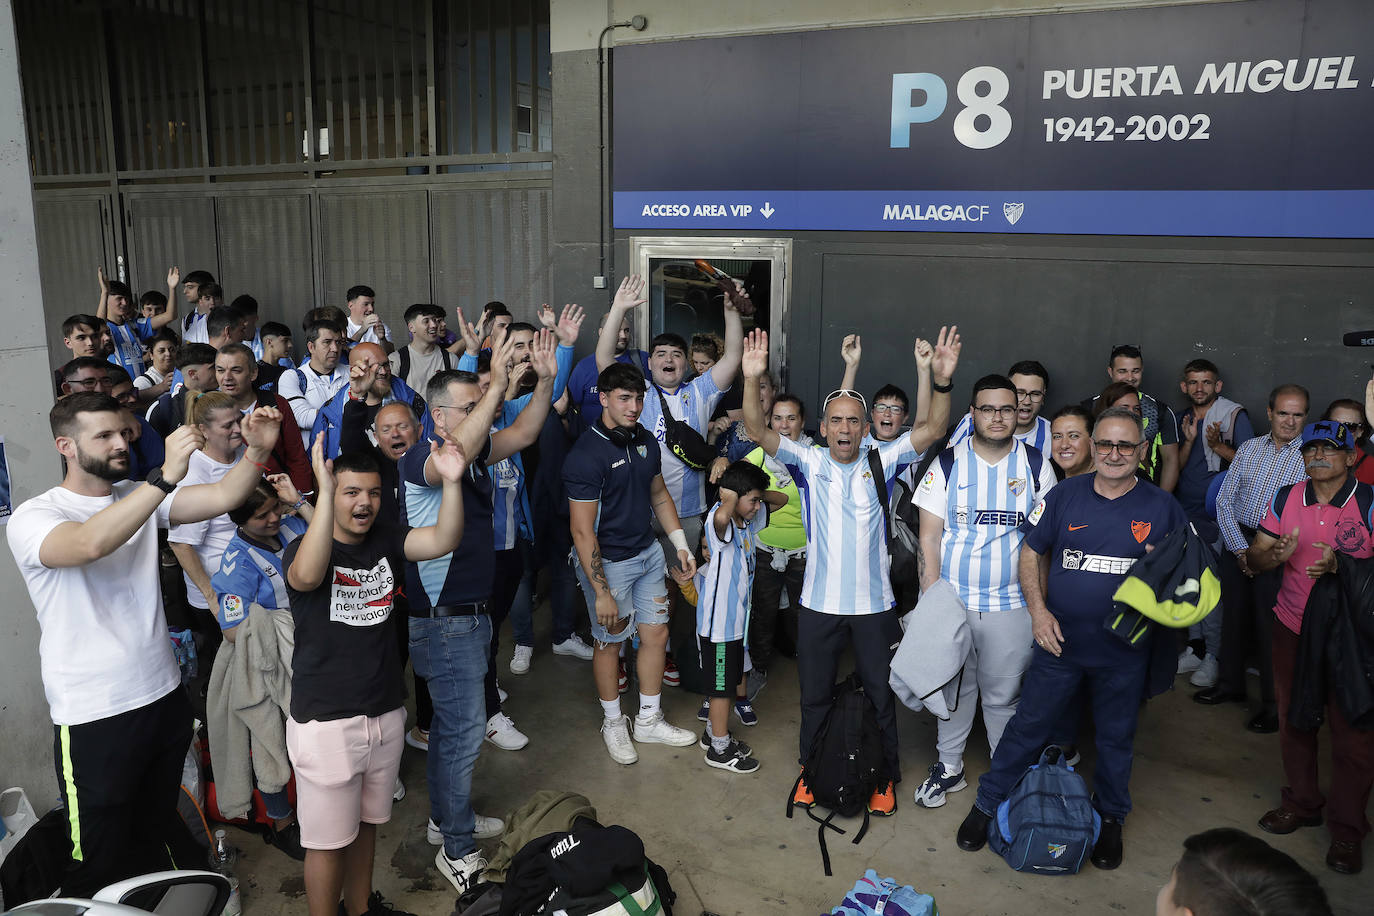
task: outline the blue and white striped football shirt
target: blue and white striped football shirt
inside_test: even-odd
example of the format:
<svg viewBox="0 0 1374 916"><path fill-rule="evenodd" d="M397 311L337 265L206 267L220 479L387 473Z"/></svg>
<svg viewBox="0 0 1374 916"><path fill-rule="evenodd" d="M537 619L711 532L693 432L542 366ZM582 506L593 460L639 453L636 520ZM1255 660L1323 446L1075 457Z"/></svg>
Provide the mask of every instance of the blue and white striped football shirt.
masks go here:
<svg viewBox="0 0 1374 916"><path fill-rule="evenodd" d="M1026 607L1018 579L1019 552L1023 537L1019 527L1056 480L1050 461L1041 457L1037 475L1025 444L1018 442L996 465L990 465L973 451L971 438L934 460L916 488L914 499L917 507L945 520L941 546L941 576L952 584L969 611L1000 612ZM948 480L943 466L949 465Z"/></svg>
<svg viewBox="0 0 1374 916"><path fill-rule="evenodd" d="M680 517L700 516L705 509L705 473L689 468L670 451L665 444L666 426L658 393L650 381L639 423L652 433L659 442L662 456L662 474L666 488L673 499ZM711 372L707 372L682 385L673 393L662 392L675 417L686 422L705 437L713 411L724 395L724 391L716 385Z"/></svg>
<svg viewBox="0 0 1374 916"><path fill-rule="evenodd" d="M746 526L728 525L724 540L716 535L713 519L719 503L711 508L704 526L710 555L710 561L695 579L698 593L697 618L698 635L716 643L738 641L745 637L755 565L757 534L767 525L767 510L763 506Z"/></svg>
<svg viewBox="0 0 1374 916"><path fill-rule="evenodd" d="M808 539L808 558L801 596L802 606L820 612L841 615L877 614L895 605L889 577L890 561L886 543L885 520L872 477L866 449L861 448L856 462L840 464L821 446L803 446L782 437L776 456L791 472L801 497L802 516ZM907 435L877 447L889 494L900 471L918 459Z"/></svg>
<svg viewBox="0 0 1374 916"><path fill-rule="evenodd" d="M1035 448L1048 458L1050 454L1051 430L1051 422L1042 416L1037 416L1032 429L1024 433L1016 433L1015 438L1024 443ZM948 447L953 447L972 437L973 429L971 415L966 412L949 437Z"/></svg>

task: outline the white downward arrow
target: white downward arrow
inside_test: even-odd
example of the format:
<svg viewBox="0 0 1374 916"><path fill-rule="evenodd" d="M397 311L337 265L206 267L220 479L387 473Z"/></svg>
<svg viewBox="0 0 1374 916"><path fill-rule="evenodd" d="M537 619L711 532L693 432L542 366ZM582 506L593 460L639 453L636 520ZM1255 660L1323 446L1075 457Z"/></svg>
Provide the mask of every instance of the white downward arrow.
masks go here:
<svg viewBox="0 0 1374 916"><path fill-rule="evenodd" d="M766 219L771 217L776 210L771 206L771 202L766 201L764 207L760 211L761 213Z"/></svg>

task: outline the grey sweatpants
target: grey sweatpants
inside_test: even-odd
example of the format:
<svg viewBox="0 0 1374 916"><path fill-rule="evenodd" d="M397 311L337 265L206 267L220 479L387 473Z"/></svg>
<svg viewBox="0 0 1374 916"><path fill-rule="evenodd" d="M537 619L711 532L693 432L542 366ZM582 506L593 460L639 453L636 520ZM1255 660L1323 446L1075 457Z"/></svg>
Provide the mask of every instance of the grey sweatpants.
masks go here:
<svg viewBox="0 0 1374 916"><path fill-rule="evenodd" d="M1029 665L1034 645L1031 622L1027 608L997 612L966 612L973 639L973 645L963 667L957 705L947 720L939 720L937 726L937 748L939 759L948 772L957 772L963 768L963 753L973 726L977 704L980 696L990 753L994 753L1008 722L1014 715L1020 696L1022 678Z"/></svg>

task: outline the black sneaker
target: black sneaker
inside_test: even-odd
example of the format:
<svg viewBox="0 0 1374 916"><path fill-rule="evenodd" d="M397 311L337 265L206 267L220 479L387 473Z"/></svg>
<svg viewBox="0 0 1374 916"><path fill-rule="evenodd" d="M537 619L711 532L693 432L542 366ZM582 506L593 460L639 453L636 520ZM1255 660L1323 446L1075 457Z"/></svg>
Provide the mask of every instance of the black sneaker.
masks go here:
<svg viewBox="0 0 1374 916"><path fill-rule="evenodd" d="M1093 865L1102 870L1113 870L1121 864L1123 856L1122 831L1122 822L1116 818L1103 816L1099 837L1093 849L1090 859Z"/></svg>
<svg viewBox="0 0 1374 916"><path fill-rule="evenodd" d="M713 747L708 727L704 729L698 743L700 749L708 751ZM733 744L739 748L745 756L752 756L752 750L751 746L737 739L730 735L729 737Z"/></svg>
<svg viewBox="0 0 1374 916"><path fill-rule="evenodd" d="M369 906L364 916L415 916L413 914L400 910L387 901L380 892L374 891L369 898Z"/></svg>
<svg viewBox="0 0 1374 916"><path fill-rule="evenodd" d="M958 829L956 837L958 848L967 851L978 851L986 844L988 828L992 818L975 806L971 807L970 811Z"/></svg>
<svg viewBox="0 0 1374 916"><path fill-rule="evenodd" d="M301 844L299 823L294 822L288 826L278 829L270 825L264 839L268 844L275 847L296 861L304 861L306 856L305 850Z"/></svg>
<svg viewBox="0 0 1374 916"><path fill-rule="evenodd" d="M756 771L761 764L750 755L751 750L736 740L732 739L723 751L717 752L712 748L708 748L704 759L708 766L740 773L750 773Z"/></svg>

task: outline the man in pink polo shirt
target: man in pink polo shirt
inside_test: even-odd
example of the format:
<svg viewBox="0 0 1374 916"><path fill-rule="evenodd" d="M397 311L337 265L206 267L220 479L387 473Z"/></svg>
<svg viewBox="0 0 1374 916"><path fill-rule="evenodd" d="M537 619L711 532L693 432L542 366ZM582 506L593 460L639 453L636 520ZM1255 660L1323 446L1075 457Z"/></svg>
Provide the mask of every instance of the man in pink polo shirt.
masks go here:
<svg viewBox="0 0 1374 916"><path fill-rule="evenodd" d="M1257 572L1282 566L1282 580L1274 608L1277 624L1273 629L1273 664L1279 715L1279 737L1286 779L1280 806L1262 816L1258 825L1269 833L1288 834L1303 826L1320 826L1326 801L1332 842L1325 861L1333 871L1352 875L1362 868L1361 842L1370 829L1365 813L1374 779L1374 732L1354 730L1336 701L1326 703L1326 718L1331 727L1333 765L1329 797L1324 799L1318 784L1318 731L1291 727L1288 718L1304 611L1315 580L1336 569L1339 555L1364 558L1374 555L1374 489L1349 473L1356 457L1353 434L1344 424L1327 421L1307 425L1302 434L1301 453L1309 480L1279 488L1245 557L1251 569Z"/></svg>

